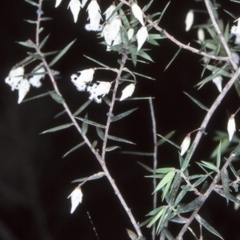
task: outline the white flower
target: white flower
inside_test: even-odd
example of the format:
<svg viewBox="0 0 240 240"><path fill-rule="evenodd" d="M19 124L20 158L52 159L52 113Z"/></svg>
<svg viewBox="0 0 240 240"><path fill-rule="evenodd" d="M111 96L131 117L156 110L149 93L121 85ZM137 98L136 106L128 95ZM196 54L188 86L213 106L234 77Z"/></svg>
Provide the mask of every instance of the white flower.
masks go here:
<svg viewBox="0 0 240 240"><path fill-rule="evenodd" d="M85 25L85 29L88 31L99 31L103 28L102 27L100 24L100 20L102 19L101 15L100 11L101 12L100 8L96 0L91 0L91 2L89 4L87 9L89 18L90 19L90 23Z"/></svg>
<svg viewBox="0 0 240 240"><path fill-rule="evenodd" d="M214 78L212 79L214 80L212 80L215 85L216 85L218 90L220 91L218 92L222 92L222 80L223 80L222 76L218 76Z"/></svg>
<svg viewBox="0 0 240 240"><path fill-rule="evenodd" d="M137 40L138 44L138 48L137 50L139 51L144 43L148 37L148 33L147 28L146 26L142 26L138 31L136 35Z"/></svg>
<svg viewBox="0 0 240 240"><path fill-rule="evenodd" d="M198 37L198 39L201 43L202 42L205 40L205 34L203 29L201 28L199 28L197 33Z"/></svg>
<svg viewBox="0 0 240 240"><path fill-rule="evenodd" d="M56 8L59 6L62 0L56 0L55 7Z"/></svg>
<svg viewBox="0 0 240 240"><path fill-rule="evenodd" d="M71 209L70 213L72 214L80 203L82 202L82 199L83 195L81 190L80 187L75 188L74 191L67 197L70 198L71 196Z"/></svg>
<svg viewBox="0 0 240 240"><path fill-rule="evenodd" d="M29 79L29 83L34 87L38 88L42 86L42 83L40 81L43 77L44 79L45 74L43 74L45 71L44 67L42 67L32 73L35 75L33 76Z"/></svg>
<svg viewBox="0 0 240 240"><path fill-rule="evenodd" d="M240 36L240 18L237 19L238 23L236 27L235 24L233 27L232 25L231 32L231 33L237 35L235 36Z"/></svg>
<svg viewBox="0 0 240 240"><path fill-rule="evenodd" d="M115 38L112 44L112 46L114 46L122 43L122 41L120 33L120 31Z"/></svg>
<svg viewBox="0 0 240 240"><path fill-rule="evenodd" d="M190 145L191 141L190 135L187 135L184 139L181 145L181 151L180 155L183 156L188 149Z"/></svg>
<svg viewBox="0 0 240 240"><path fill-rule="evenodd" d="M135 89L135 85L132 83L130 84L123 89L121 97L119 100L120 101L121 101L129 97L131 97Z"/></svg>
<svg viewBox="0 0 240 240"><path fill-rule="evenodd" d="M82 91L84 91L86 88L88 83L90 83L93 79L94 72L95 72L93 68L89 68L91 69L87 69L80 71L76 74L71 75L71 80L73 83L77 88L77 90Z"/></svg>
<svg viewBox="0 0 240 240"><path fill-rule="evenodd" d="M82 7L83 9L88 0L82 0L82 5L81 3Z"/></svg>
<svg viewBox="0 0 240 240"><path fill-rule="evenodd" d="M132 28L130 28L127 33L129 41L130 40L131 40L134 34L134 29Z"/></svg>
<svg viewBox="0 0 240 240"><path fill-rule="evenodd" d="M193 23L194 19L194 14L192 10L191 10L187 13L185 21L186 28L185 29L186 32L189 31Z"/></svg>
<svg viewBox="0 0 240 240"><path fill-rule="evenodd" d="M240 35L236 35L235 42L235 44L239 45L240 43Z"/></svg>
<svg viewBox="0 0 240 240"><path fill-rule="evenodd" d="M141 9L137 4L133 2L131 6L131 7L134 17L143 25L141 26L145 26L143 19L143 13Z"/></svg>
<svg viewBox="0 0 240 240"><path fill-rule="evenodd" d="M9 74L7 78L5 78L5 83L6 83L11 86L11 90L14 91L12 90L18 89L18 85L21 80L23 79L24 69L23 67L17 67L19 68L12 69Z"/></svg>
<svg viewBox="0 0 240 240"><path fill-rule="evenodd" d="M71 11L74 19L74 21L76 24L78 17L81 7L81 4L79 0L71 0L68 6L68 9L69 7Z"/></svg>
<svg viewBox="0 0 240 240"><path fill-rule="evenodd" d="M229 137L229 141L231 141L234 134L236 130L236 126L234 116L235 115L231 115L228 121L227 128L228 133Z"/></svg>
<svg viewBox="0 0 240 240"><path fill-rule="evenodd" d="M111 83L109 82L101 81L97 81L97 83L95 83L91 86L89 86L87 87L87 91L91 94L89 98L90 100L94 100L98 103L101 103L102 97L109 93L111 87Z"/></svg>
<svg viewBox="0 0 240 240"><path fill-rule="evenodd" d="M105 19L107 22L107 19L109 23L110 22L118 15L117 10L112 16L112 14L116 8L116 6L117 5L113 4L103 13L105 15Z"/></svg>
<svg viewBox="0 0 240 240"><path fill-rule="evenodd" d="M240 205L235 202L234 203L234 210L238 211L237 210L239 209ZM239 201L240 199L240 193L238 193L236 197Z"/></svg>
<svg viewBox="0 0 240 240"><path fill-rule="evenodd" d="M238 54L234 52L235 53L230 54L232 55L233 62L234 61L238 66L239 62L240 59Z"/></svg>
<svg viewBox="0 0 240 240"><path fill-rule="evenodd" d="M111 31L111 27L109 23L106 23L101 34L102 37L104 37L104 39L107 45L107 51L110 51L110 47L112 44L113 38L112 40Z"/></svg>
<svg viewBox="0 0 240 240"><path fill-rule="evenodd" d="M18 85L18 104L20 104L28 92L30 88L30 84L28 80L26 79L22 79Z"/></svg>

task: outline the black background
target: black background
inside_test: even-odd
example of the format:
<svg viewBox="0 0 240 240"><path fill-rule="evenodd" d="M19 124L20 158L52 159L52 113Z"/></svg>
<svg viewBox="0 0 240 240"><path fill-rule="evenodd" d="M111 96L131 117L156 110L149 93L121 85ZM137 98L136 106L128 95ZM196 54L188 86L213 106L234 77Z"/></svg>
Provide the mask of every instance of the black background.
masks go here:
<svg viewBox="0 0 240 240"><path fill-rule="evenodd" d="M77 185L70 183L75 179L91 175L102 170L86 146L62 159L64 153L83 140L73 128L45 135L38 134L47 129L70 121L65 115L54 120L55 115L62 111L62 107L49 97L43 98L17 105L17 92L12 92L4 81L11 68L25 57L27 49L17 44L16 41L35 40L35 27L27 23L23 19L36 19L36 8L21 0L2 1L0 12L1 63L0 100L0 217L0 239L6 240L25 239L57 240L96 239L94 227L100 239L112 240L129 239L124 228L133 229L131 223L106 179L89 182L83 186L83 203L70 215L70 201L67 197ZM138 81L134 97L153 96L157 125L157 132L164 135L171 131L176 130L173 141L180 144L186 133L200 126L205 113L201 110L184 95L183 91L188 92L204 104L210 106L218 94L216 87L210 83L198 92L194 85L199 81L202 68L200 61L201 57L183 50L167 71L163 71L179 48L167 40L162 40L159 47L153 47L149 53L155 62L147 65L139 63L136 70L130 61L126 67L153 77L155 81L138 77ZM152 210L152 180L143 177L150 174L136 163L139 161L151 167L152 159L148 157L125 155L120 151L152 151L152 140L149 104L147 100L125 101L116 104L115 114L137 107L140 108L127 118L115 123L110 130L110 134L134 141L136 145L121 144L121 150L107 154L107 165L129 207L139 222L146 220L146 214ZM87 17L86 8L81 10L78 22L74 23L70 10L67 10L68 1L64 0L58 8L54 9L55 1L44 1L43 10L45 15L54 18L51 22L43 23L44 30L41 34L42 39L50 32L50 38L44 51L60 50L77 37L76 42L62 59L53 68L62 73L58 83L59 89L73 112L87 100L89 94L77 92L70 80L70 75L80 70L98 66L82 55L84 54L113 67L118 67L117 59L121 56L113 52L105 52L105 46L100 45L95 33L85 31L84 27ZM234 211L231 202L228 207L225 200L213 193L199 213L222 234L225 239L240 239L239 225L240 221L239 212ZM199 46L192 40L197 38L196 28L185 33L184 19L189 9L198 9L205 10L204 3L184 0L179 1L175 0L170 5L160 25L177 39L186 44L190 42L192 46ZM204 137L201 147L197 150L193 161L207 160L212 149L218 144L212 141L215 129L226 131L227 116L238 108L238 97L232 89L213 117L207 130L208 135ZM178 167L178 151L171 146L166 144L159 150L158 167L171 166ZM103 124L106 119L107 108L105 104L92 103L85 112L90 119ZM232 20L223 10L233 11L237 16L238 4L225 0L219 10L220 16L232 22ZM28 98L53 89L47 77L43 82L43 87L39 89L31 89L27 96ZM162 11L168 1L156 1L148 12ZM97 71L95 76L97 80L114 79L114 74ZM195 24L202 24L207 18L207 13L196 13ZM103 1L99 3L103 13L112 1ZM145 237L151 240L151 230L143 227L142 230ZM217 239L204 230L203 239ZM98 139L94 130L89 131L91 141ZM174 224L170 229L176 234L180 227ZM196 164L192 162L192 171L200 171ZM149 1L139 0L141 7ZM192 235L186 234L186 239L193 239ZM194 224L197 233L199 233L198 225ZM143 47L152 47L146 43ZM31 67L25 71L31 71Z"/></svg>

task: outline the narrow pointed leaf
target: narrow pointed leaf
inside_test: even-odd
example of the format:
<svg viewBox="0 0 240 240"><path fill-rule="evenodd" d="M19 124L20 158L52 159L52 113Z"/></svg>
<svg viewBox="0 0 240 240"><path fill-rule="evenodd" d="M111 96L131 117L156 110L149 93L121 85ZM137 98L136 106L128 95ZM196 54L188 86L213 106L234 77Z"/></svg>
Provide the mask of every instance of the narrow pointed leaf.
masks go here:
<svg viewBox="0 0 240 240"><path fill-rule="evenodd" d="M180 52L182 48L179 48L178 50L170 61L165 68L164 70L165 72L172 63L178 55Z"/></svg>
<svg viewBox="0 0 240 240"><path fill-rule="evenodd" d="M103 172L99 172L97 173L92 175L88 177L80 178L73 181L71 182L74 183L79 182L83 182L87 180L87 181L99 179L105 176L105 173Z"/></svg>
<svg viewBox="0 0 240 240"><path fill-rule="evenodd" d="M220 141L217 153L217 160L216 164L218 171L220 166L221 160L221 141Z"/></svg>
<svg viewBox="0 0 240 240"><path fill-rule="evenodd" d="M161 138L167 142L168 142L172 145L179 149L180 149L180 146L179 146L173 142L171 141L167 138L166 139L167 135L165 137L159 134L156 135L160 137L161 137ZM157 145L158 147L158 142Z"/></svg>
<svg viewBox="0 0 240 240"><path fill-rule="evenodd" d="M23 46L30 48L35 48L33 43L29 41L21 42L23 41L18 41L17 43Z"/></svg>
<svg viewBox="0 0 240 240"><path fill-rule="evenodd" d="M221 179L223 187L223 191L227 201L227 205L229 201L228 202L229 196L229 178L227 169L223 169L225 170L221 171Z"/></svg>
<svg viewBox="0 0 240 240"><path fill-rule="evenodd" d="M49 91L49 93L53 100L54 100L58 103L61 104L65 101L63 97L59 95L54 91Z"/></svg>
<svg viewBox="0 0 240 240"><path fill-rule="evenodd" d="M98 135L100 139L104 140L104 133L100 128L96 127L96 130Z"/></svg>
<svg viewBox="0 0 240 240"><path fill-rule="evenodd" d="M168 229L164 227L163 230L163 232L165 236L167 239L168 240L175 240L175 239Z"/></svg>
<svg viewBox="0 0 240 240"><path fill-rule="evenodd" d="M44 46L48 39L50 35L50 34L46 36L39 45L39 49L40 49Z"/></svg>
<svg viewBox="0 0 240 240"><path fill-rule="evenodd" d="M30 0L23 0L26 2L34 6L39 7L39 4Z"/></svg>
<svg viewBox="0 0 240 240"><path fill-rule="evenodd" d="M169 171L159 183L154 191L155 192L156 192L163 188L168 182L172 181L173 178L175 174L175 172L173 171L170 172Z"/></svg>
<svg viewBox="0 0 240 240"><path fill-rule="evenodd" d="M152 152L148 153L150 152L144 152L130 151L121 151L122 154L136 155L139 156L151 156L152 158L153 154Z"/></svg>
<svg viewBox="0 0 240 240"><path fill-rule="evenodd" d="M115 141L124 142L124 143L133 144L135 145L136 144L128 140L121 138L109 135L108 134L108 139Z"/></svg>
<svg viewBox="0 0 240 240"><path fill-rule="evenodd" d="M66 53L76 40L77 39L74 40L70 43L62 50L60 52L49 64L50 67L54 65L62 56Z"/></svg>
<svg viewBox="0 0 240 240"><path fill-rule="evenodd" d="M82 112L92 101L93 100L89 100L83 104L77 111L72 114L75 116L76 116Z"/></svg>
<svg viewBox="0 0 240 240"><path fill-rule="evenodd" d="M63 158L65 157L76 150L81 147L86 143L84 142L81 143L72 148L61 157Z"/></svg>
<svg viewBox="0 0 240 240"><path fill-rule="evenodd" d="M30 98L25 99L21 102L25 102L33 100L47 96L49 96L49 93L42 93L44 94L40 94Z"/></svg>
<svg viewBox="0 0 240 240"><path fill-rule="evenodd" d="M202 165L202 166L214 171L218 172L218 171L217 167L213 164L209 162L203 161L202 160L200 164Z"/></svg>
<svg viewBox="0 0 240 240"><path fill-rule="evenodd" d="M196 220L205 228L210 232L212 233L221 239L224 240L218 232L206 221L197 214L195 217Z"/></svg>
<svg viewBox="0 0 240 240"><path fill-rule="evenodd" d="M133 109L132 109L117 115L112 118L111 117L111 122L114 122L119 120L129 115L133 112L139 108L135 108Z"/></svg>
<svg viewBox="0 0 240 240"><path fill-rule="evenodd" d="M75 118L90 125L100 128L105 128L105 126L101 124L95 122L84 118L76 117Z"/></svg>
<svg viewBox="0 0 240 240"><path fill-rule="evenodd" d="M86 134L88 130L88 122L87 124L88 119L88 115L86 113L84 120L83 118L82 129L82 134L85 135L86 135Z"/></svg>
<svg viewBox="0 0 240 240"><path fill-rule="evenodd" d="M73 123L67 123L69 124L65 124L49 129L44 131L40 134L50 133L48 132L54 132L68 128L74 125Z"/></svg>
<svg viewBox="0 0 240 240"><path fill-rule="evenodd" d="M98 142L97 141L96 139L92 144L92 146L90 147L95 148L96 147Z"/></svg>
<svg viewBox="0 0 240 240"><path fill-rule="evenodd" d="M136 240L138 237L134 232L128 229L126 229L128 235L131 240Z"/></svg>
<svg viewBox="0 0 240 240"><path fill-rule="evenodd" d="M108 147L104 150L107 152L113 151L114 150L121 147L117 146L110 146L112 147Z"/></svg>
<svg viewBox="0 0 240 240"><path fill-rule="evenodd" d="M200 197L198 197L189 203L183 206L178 208L178 213L183 213L190 212L194 210L201 205L203 201L202 201Z"/></svg>
<svg viewBox="0 0 240 240"><path fill-rule="evenodd" d="M197 100L187 93L185 92L183 93L186 95L195 103L201 108L204 110L208 111L209 109Z"/></svg>

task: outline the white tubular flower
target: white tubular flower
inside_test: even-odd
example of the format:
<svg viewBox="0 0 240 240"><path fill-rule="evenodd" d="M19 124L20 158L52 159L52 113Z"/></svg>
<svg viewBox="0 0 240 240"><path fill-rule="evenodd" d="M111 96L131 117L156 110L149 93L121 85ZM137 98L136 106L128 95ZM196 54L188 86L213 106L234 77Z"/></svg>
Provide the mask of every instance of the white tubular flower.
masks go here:
<svg viewBox="0 0 240 240"><path fill-rule="evenodd" d="M59 6L62 1L63 0L56 0L55 7L56 8Z"/></svg>
<svg viewBox="0 0 240 240"><path fill-rule="evenodd" d="M83 9L88 0L82 0L82 5L81 3L82 7Z"/></svg>
<svg viewBox="0 0 240 240"><path fill-rule="evenodd" d="M120 31L115 38L112 44L112 46L114 46L122 43L122 41L120 33Z"/></svg>
<svg viewBox="0 0 240 240"><path fill-rule="evenodd" d="M76 24L78 17L81 7L81 4L79 0L71 0L68 6L68 9L69 7L71 11L74 19L74 21Z"/></svg>
<svg viewBox="0 0 240 240"><path fill-rule="evenodd" d="M82 199L83 195L81 190L80 187L76 187L78 188L75 188L73 192L67 197L70 198L71 198L71 209L70 213L72 214L80 203L82 202Z"/></svg>
<svg viewBox="0 0 240 240"><path fill-rule="evenodd" d="M231 33L237 35L235 36L240 36L240 18L238 18L237 21L238 21L237 26L233 25L235 26L232 26L231 31Z"/></svg>
<svg viewBox="0 0 240 240"><path fill-rule="evenodd" d="M30 88L30 84L28 80L26 79L22 79L18 85L18 104L20 104L28 92Z"/></svg>
<svg viewBox="0 0 240 240"><path fill-rule="evenodd" d="M44 67L42 67L37 70L32 73L37 74L33 76L29 79L29 83L34 87L38 88L42 86L42 83L40 81L43 77L44 79L45 74L43 74L45 71Z"/></svg>
<svg viewBox="0 0 240 240"><path fill-rule="evenodd" d="M76 74L71 75L71 80L75 86L76 86L78 91L84 91L86 88L88 83L90 83L93 79L94 72L95 72L93 68L89 68L91 69L88 69L80 71Z"/></svg>
<svg viewBox="0 0 240 240"><path fill-rule="evenodd" d="M134 17L143 25L141 26L145 26L143 19L143 13L141 9L137 4L133 2L131 6L131 7Z"/></svg>
<svg viewBox="0 0 240 240"><path fill-rule="evenodd" d="M181 145L181 151L180 155L183 156L188 149L190 145L191 141L190 135L187 135L184 139Z"/></svg>
<svg viewBox="0 0 240 240"><path fill-rule="evenodd" d="M96 0L91 0L91 2L89 4L87 9L89 18L90 19L90 23L85 25L85 29L88 31L99 31L103 28L102 27L100 24L101 19L102 19L101 15L100 11L101 12L100 8Z"/></svg>
<svg viewBox="0 0 240 240"><path fill-rule="evenodd" d="M138 44L138 48L137 50L139 51L144 43L148 37L148 33L147 28L146 26L142 26L138 31L136 35L137 40Z"/></svg>
<svg viewBox="0 0 240 240"><path fill-rule="evenodd" d="M234 52L234 53L231 54L232 56L233 61L238 65L239 65L239 61L240 59L238 54Z"/></svg>
<svg viewBox="0 0 240 240"><path fill-rule="evenodd" d="M107 45L107 51L110 51L110 47L112 44L113 38L112 40L111 31L111 27L109 23L107 22L105 25L101 34L102 37L104 37L104 39Z"/></svg>
<svg viewBox="0 0 240 240"><path fill-rule="evenodd" d="M120 32L120 28L122 25L121 19L120 16L117 16L111 21L110 26L110 34L112 39L114 40Z"/></svg>
<svg viewBox="0 0 240 240"><path fill-rule="evenodd" d="M189 31L193 23L194 19L194 14L192 10L190 10L187 14L186 16L185 23L186 26L185 29L186 32Z"/></svg>
<svg viewBox="0 0 240 240"><path fill-rule="evenodd" d="M97 83L95 83L91 86L89 86L87 87L87 91L91 94L89 98L90 100L94 100L98 103L101 103L102 99L105 95L109 93L111 87L111 83L109 82L101 81L97 81Z"/></svg>
<svg viewBox="0 0 240 240"><path fill-rule="evenodd" d="M18 85L21 80L23 79L24 69L23 67L17 67L19 68L12 69L9 74L7 78L5 78L5 83L11 86L11 90L14 91L12 90L18 89Z"/></svg>
<svg viewBox="0 0 240 240"><path fill-rule="evenodd" d="M118 15L117 10L112 16L112 14L116 8L116 6L117 5L113 4L103 13L105 15L105 19L107 22L107 19L109 23ZM111 19L110 17L111 15Z"/></svg>
<svg viewBox="0 0 240 240"><path fill-rule="evenodd" d="M131 84L130 84L123 89L121 97L119 100L120 101L121 101L129 97L131 97L135 89L135 85L133 83Z"/></svg>
<svg viewBox="0 0 240 240"><path fill-rule="evenodd" d="M198 39L201 43L202 42L205 40L205 34L203 29L201 28L199 28L197 33L198 37Z"/></svg>
<svg viewBox="0 0 240 240"><path fill-rule="evenodd" d="M215 85L216 85L219 92L222 92L222 80L223 80L222 76L218 76L214 78L212 79L214 80L212 80Z"/></svg>
<svg viewBox="0 0 240 240"><path fill-rule="evenodd" d="M134 34L134 29L132 28L130 28L127 33L129 41L130 40L131 40Z"/></svg>
<svg viewBox="0 0 240 240"><path fill-rule="evenodd" d="M234 134L236 130L236 126L234 116L235 115L231 115L228 121L227 128L228 133L229 137L229 141L231 141Z"/></svg>

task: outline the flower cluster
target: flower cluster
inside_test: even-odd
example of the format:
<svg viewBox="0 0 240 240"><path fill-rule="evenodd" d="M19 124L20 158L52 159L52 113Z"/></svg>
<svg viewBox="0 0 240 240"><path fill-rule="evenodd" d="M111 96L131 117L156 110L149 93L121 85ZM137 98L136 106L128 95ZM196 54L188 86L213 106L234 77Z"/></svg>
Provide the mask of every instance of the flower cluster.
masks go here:
<svg viewBox="0 0 240 240"><path fill-rule="evenodd" d="M17 90L18 90L18 104L20 104L23 100L26 95L30 89L31 84L32 86L37 88L41 86L43 84L39 81L45 76L45 71L44 67L41 67L33 70L32 75L33 75L29 80L26 78L24 78L24 68L22 67L18 67L13 69L12 69L9 74L8 77L5 78L5 83L9 85L10 86L12 91Z"/></svg>
<svg viewBox="0 0 240 240"><path fill-rule="evenodd" d="M78 71L77 74L72 74L71 76L71 80L72 82L76 87L78 91L86 91L90 93L90 95L89 99L94 101L98 103L101 103L104 96L110 92L111 86L111 82L103 81L97 81L94 83L92 83L95 70L92 68L88 69L87 69L80 71ZM123 89L121 97L119 100L121 101L129 97L133 94L135 88L135 84L131 83Z"/></svg>

